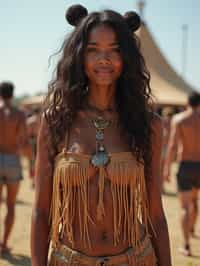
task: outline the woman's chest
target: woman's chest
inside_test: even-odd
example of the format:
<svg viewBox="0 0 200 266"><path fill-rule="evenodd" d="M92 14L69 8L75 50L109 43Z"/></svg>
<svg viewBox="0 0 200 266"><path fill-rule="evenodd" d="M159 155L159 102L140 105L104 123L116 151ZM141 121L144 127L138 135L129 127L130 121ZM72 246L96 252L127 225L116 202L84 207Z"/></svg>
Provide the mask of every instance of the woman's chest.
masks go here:
<svg viewBox="0 0 200 266"><path fill-rule="evenodd" d="M108 153L114 153L119 152L130 151L131 150L130 139L120 128L109 128L105 130L102 132L97 131L95 128L89 127L86 125L81 127L79 126L75 126L71 128L69 132L66 133L65 141L64 141L62 145L66 148L67 151L77 153L91 154L91 155L95 153L99 144L103 145L105 149Z"/></svg>

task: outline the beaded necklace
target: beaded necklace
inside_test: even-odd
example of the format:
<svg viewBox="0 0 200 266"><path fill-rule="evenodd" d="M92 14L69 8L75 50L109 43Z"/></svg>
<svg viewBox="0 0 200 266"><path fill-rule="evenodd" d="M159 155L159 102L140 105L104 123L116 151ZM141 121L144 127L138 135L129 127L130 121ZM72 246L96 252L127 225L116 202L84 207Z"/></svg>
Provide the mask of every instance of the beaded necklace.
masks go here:
<svg viewBox="0 0 200 266"><path fill-rule="evenodd" d="M111 124L111 120L104 119L103 117L99 116L96 118L91 120L96 130L96 151L94 155L92 156L91 161L92 165L96 167L99 167L107 165L109 162L109 156L105 148L104 143L104 130L110 126Z"/></svg>
<svg viewBox="0 0 200 266"><path fill-rule="evenodd" d="M88 103L87 102L86 107L87 109L94 112L98 114L95 118L91 119L91 121L96 130L96 136L95 134L96 140L96 150L94 154L92 155L91 160L91 164L96 167L100 167L104 166L108 164L110 160L108 153L106 150L104 143L104 132L112 123L112 121L113 120L104 118L103 115L106 111L108 112L112 112L115 110L111 108L108 108L102 111Z"/></svg>

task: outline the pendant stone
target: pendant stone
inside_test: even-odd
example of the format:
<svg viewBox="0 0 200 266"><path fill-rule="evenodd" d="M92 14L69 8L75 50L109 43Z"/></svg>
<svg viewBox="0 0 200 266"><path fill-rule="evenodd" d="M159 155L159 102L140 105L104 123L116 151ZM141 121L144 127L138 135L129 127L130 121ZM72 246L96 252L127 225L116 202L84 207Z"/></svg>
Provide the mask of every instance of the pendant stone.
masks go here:
<svg viewBox="0 0 200 266"><path fill-rule="evenodd" d="M104 166L108 164L110 160L109 156L105 150L103 151L99 151L94 154L91 159L91 162L93 166L98 167Z"/></svg>
<svg viewBox="0 0 200 266"><path fill-rule="evenodd" d="M104 137L104 133L103 132L99 130L99 131L96 132L96 140L99 141L103 141Z"/></svg>

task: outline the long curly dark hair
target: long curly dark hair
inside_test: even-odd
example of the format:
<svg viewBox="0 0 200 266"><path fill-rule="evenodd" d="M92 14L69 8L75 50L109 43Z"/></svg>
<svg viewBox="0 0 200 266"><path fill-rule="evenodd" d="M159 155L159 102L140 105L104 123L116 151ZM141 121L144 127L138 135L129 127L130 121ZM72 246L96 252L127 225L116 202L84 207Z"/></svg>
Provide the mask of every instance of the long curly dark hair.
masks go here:
<svg viewBox="0 0 200 266"><path fill-rule="evenodd" d="M69 129L82 105L82 101L87 93L86 89L87 85L87 78L84 69L84 53L90 31L95 27L102 24L107 25L113 29L117 37L123 62L123 71L118 81L116 91L116 100L117 110L122 127L132 136L133 142L131 148L138 160L144 162L145 167L149 168L151 159L151 136L152 132L151 123L151 106L150 102L151 98L150 79L150 75L145 65L144 59L140 51L140 45L138 37L131 32L123 16L116 12L110 10L106 10L101 12L95 12L91 13L85 17L63 43L61 57L58 63L55 77L49 85L49 91L45 101L44 110L45 116L50 129L51 137L56 153L58 145L63 140L67 130Z"/></svg>

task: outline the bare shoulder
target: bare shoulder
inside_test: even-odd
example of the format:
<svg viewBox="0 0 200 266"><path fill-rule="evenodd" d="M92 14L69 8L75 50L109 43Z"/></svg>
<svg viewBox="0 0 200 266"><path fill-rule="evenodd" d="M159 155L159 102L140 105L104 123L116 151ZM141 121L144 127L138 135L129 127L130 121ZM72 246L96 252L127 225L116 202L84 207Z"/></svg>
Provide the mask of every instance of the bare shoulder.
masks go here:
<svg viewBox="0 0 200 266"><path fill-rule="evenodd" d="M42 113L40 121L39 132L40 136L41 134L43 138L44 137L50 136L50 132L49 125L47 121L46 117L44 113Z"/></svg>
<svg viewBox="0 0 200 266"><path fill-rule="evenodd" d="M34 125L37 124L38 120L38 116L34 115L30 116L29 116L26 121L28 126Z"/></svg>
<svg viewBox="0 0 200 266"><path fill-rule="evenodd" d="M0 113L4 113L6 109L10 111L8 112L12 115L11 116L19 120L20 119L25 119L25 115L26 116L24 111L19 108L15 106L13 106L9 107L9 108L2 105L0 105Z"/></svg>

